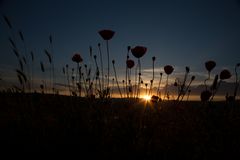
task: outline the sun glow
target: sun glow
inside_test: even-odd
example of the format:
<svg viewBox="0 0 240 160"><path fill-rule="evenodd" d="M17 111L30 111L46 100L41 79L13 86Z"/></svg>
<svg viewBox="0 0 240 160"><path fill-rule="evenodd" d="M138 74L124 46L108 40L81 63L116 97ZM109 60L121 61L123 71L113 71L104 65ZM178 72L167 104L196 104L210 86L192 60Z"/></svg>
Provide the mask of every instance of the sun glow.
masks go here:
<svg viewBox="0 0 240 160"><path fill-rule="evenodd" d="M143 97L141 97L147 101L150 101L151 100L151 96L147 95L143 95Z"/></svg>

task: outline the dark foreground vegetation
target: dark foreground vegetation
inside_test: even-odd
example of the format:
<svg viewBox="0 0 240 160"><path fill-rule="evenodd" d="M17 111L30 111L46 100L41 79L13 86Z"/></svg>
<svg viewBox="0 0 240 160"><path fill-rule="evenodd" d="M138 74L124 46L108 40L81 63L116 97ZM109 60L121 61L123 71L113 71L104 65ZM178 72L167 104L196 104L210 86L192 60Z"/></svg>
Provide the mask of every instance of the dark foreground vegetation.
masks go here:
<svg viewBox="0 0 240 160"><path fill-rule="evenodd" d="M171 158L188 158L192 159L221 158L227 158L240 157L240 106L238 100L232 104L228 104L224 102L213 102L209 103L195 102L183 102L178 106L174 105L174 101L161 102L157 104L147 103L142 101L136 102L129 100L117 99L104 103L98 99L93 100L82 98L56 95L26 94L11 94L1 93L0 100L1 104L0 111L0 138L2 151L41 152L39 153L53 152L77 154L80 156L115 157L121 157L154 158L159 157L164 159Z"/></svg>

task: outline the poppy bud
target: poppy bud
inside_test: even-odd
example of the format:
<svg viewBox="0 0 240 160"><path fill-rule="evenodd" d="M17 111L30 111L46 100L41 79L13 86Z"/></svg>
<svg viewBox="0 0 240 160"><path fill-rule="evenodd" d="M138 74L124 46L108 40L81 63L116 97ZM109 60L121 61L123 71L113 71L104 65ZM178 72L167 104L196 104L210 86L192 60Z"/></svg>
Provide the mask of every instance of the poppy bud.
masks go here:
<svg viewBox="0 0 240 160"><path fill-rule="evenodd" d="M188 66L185 68L187 73L191 72L190 71L190 68Z"/></svg>
<svg viewBox="0 0 240 160"><path fill-rule="evenodd" d="M115 60L112 60L112 63L115 64Z"/></svg>
<svg viewBox="0 0 240 160"><path fill-rule="evenodd" d="M195 78L195 76L192 76L191 78L192 82Z"/></svg>
<svg viewBox="0 0 240 160"><path fill-rule="evenodd" d="M73 55L72 60L74 62L79 63L83 61L82 56L81 58L80 54L77 53Z"/></svg>
<svg viewBox="0 0 240 160"><path fill-rule="evenodd" d="M130 70L133 66L134 68L134 61L130 59L126 61L127 66Z"/></svg>
<svg viewBox="0 0 240 160"><path fill-rule="evenodd" d="M156 59L156 57L154 55L152 58L152 61L155 61Z"/></svg>

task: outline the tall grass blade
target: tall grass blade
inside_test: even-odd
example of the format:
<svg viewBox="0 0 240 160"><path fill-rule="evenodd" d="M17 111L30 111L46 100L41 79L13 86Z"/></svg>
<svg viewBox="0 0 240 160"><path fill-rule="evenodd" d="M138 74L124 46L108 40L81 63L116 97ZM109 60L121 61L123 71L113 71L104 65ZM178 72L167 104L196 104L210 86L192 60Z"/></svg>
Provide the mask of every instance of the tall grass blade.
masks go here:
<svg viewBox="0 0 240 160"><path fill-rule="evenodd" d="M24 78L25 84L27 82L27 78L25 74L23 74L25 73L19 70L17 68L16 71L21 77L22 75L23 80Z"/></svg>
<svg viewBox="0 0 240 160"><path fill-rule="evenodd" d="M45 49L44 51L48 58L50 65L52 62L52 58L50 53Z"/></svg>
<svg viewBox="0 0 240 160"><path fill-rule="evenodd" d="M3 17L6 23L10 29L12 29L12 25L9 19L6 15L3 15Z"/></svg>

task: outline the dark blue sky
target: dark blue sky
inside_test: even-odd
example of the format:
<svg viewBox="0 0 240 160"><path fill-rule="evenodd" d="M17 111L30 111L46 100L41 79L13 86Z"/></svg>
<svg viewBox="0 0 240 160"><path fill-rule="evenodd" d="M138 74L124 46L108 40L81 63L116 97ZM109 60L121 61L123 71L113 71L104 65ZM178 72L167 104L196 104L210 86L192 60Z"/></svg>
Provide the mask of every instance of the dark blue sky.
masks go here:
<svg viewBox="0 0 240 160"><path fill-rule="evenodd" d="M147 54L142 58L142 63L147 75L147 69L151 69L151 57L156 55L156 68L162 67L167 64L173 65L176 69L176 73L185 71L185 66L190 66L193 72L201 77L201 73L206 73L204 66L204 62L210 59L215 60L217 64L216 72L226 67L233 71L234 65L240 61L240 2L237 0L143 0L121 0L117 1L113 0L51 0L0 0L0 12L7 15L10 19L16 32L20 29L23 31L27 43L28 49L34 51L38 60L45 61L46 57L43 50L49 47L48 40L49 34L52 34L54 39L54 51L56 67L59 69L58 74L61 75L61 68L67 64L74 65L71 59L74 52L80 52L84 60L84 63L89 63L88 57L89 53L88 49L90 45L93 47L93 52L98 55L97 45L100 41L105 48L105 44L97 32L102 29L113 29L116 33L110 43L111 59L115 59L119 73L123 73L127 48L127 46L143 45L148 48ZM6 25L1 18L0 25L0 67L1 65L0 75L4 76L11 75L11 70L13 70L17 64L17 60L11 50L8 40L10 33Z"/></svg>

